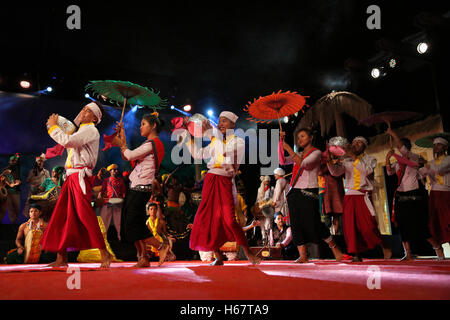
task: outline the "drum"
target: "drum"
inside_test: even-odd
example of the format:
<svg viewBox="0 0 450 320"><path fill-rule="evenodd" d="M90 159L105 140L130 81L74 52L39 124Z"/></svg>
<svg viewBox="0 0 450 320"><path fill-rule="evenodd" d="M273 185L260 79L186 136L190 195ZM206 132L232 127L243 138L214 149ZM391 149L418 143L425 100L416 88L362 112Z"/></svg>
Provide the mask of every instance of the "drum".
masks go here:
<svg viewBox="0 0 450 320"><path fill-rule="evenodd" d="M192 193L191 196L192 201L195 205L199 206L201 201L202 195L200 192Z"/></svg>
<svg viewBox="0 0 450 320"><path fill-rule="evenodd" d="M65 133L69 135L70 135L76 131L76 127L72 122L65 118L59 115L58 114L57 126ZM47 125L47 129L49 129L48 127Z"/></svg>
<svg viewBox="0 0 450 320"><path fill-rule="evenodd" d="M122 198L110 198L108 201L109 204L116 205L123 203L124 199Z"/></svg>
<svg viewBox="0 0 450 320"><path fill-rule="evenodd" d="M52 199L56 197L57 199L58 195L58 187L56 186L51 189L45 192L40 193L36 195L31 195L31 199L34 200L48 200Z"/></svg>
<svg viewBox="0 0 450 320"><path fill-rule="evenodd" d="M265 217L270 218L272 219L275 213L274 207L270 205L265 205L261 210L262 213Z"/></svg>

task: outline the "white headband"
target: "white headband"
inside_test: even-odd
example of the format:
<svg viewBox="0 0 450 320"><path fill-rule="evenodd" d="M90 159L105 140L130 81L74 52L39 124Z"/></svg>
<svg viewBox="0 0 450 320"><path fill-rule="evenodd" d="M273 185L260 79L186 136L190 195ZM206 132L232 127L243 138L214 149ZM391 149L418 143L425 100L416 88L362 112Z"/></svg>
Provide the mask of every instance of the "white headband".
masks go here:
<svg viewBox="0 0 450 320"><path fill-rule="evenodd" d="M97 118L97 124L100 123L102 115L102 113L100 109L96 103L92 102L88 104L84 107L88 107L94 114ZM75 123L78 127L80 123L80 117L81 111L74 120Z"/></svg>
<svg viewBox="0 0 450 320"><path fill-rule="evenodd" d="M353 143L355 141L360 141L365 144L366 148L368 146L368 142L364 137L360 136L356 137L353 139Z"/></svg>
<svg viewBox="0 0 450 320"><path fill-rule="evenodd" d="M277 175L283 176L285 175L285 171L281 168L278 168L274 170L274 174Z"/></svg>
<svg viewBox="0 0 450 320"><path fill-rule="evenodd" d="M433 140L433 145L438 143L442 144L446 146L448 146L448 141L445 139L441 137L438 137Z"/></svg>
<svg viewBox="0 0 450 320"><path fill-rule="evenodd" d="M219 118L221 117L225 117L234 123L236 123L236 122L238 118L239 117L235 114L229 111L224 111L220 113Z"/></svg>

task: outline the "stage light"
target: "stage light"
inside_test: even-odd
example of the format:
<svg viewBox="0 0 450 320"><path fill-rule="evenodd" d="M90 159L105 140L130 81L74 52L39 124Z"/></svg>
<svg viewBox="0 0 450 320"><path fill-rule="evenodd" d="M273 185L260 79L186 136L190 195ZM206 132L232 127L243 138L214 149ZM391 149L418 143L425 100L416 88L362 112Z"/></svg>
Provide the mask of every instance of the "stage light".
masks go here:
<svg viewBox="0 0 450 320"><path fill-rule="evenodd" d="M286 116L286 117L283 118L284 122L284 123L288 123L289 119L290 118Z"/></svg>
<svg viewBox="0 0 450 320"><path fill-rule="evenodd" d="M417 50L419 54L423 54L427 52L429 47L427 43L423 42L422 42L417 45Z"/></svg>
<svg viewBox="0 0 450 320"><path fill-rule="evenodd" d="M30 82L26 80L22 80L21 82L20 80L20 86L25 89L29 89L31 87L31 83Z"/></svg>
<svg viewBox="0 0 450 320"><path fill-rule="evenodd" d="M207 112L207 115L211 117L211 115L212 117L214 113L213 112L210 108Z"/></svg>
<svg viewBox="0 0 450 320"><path fill-rule="evenodd" d="M187 112L191 111L192 108L191 105L185 105L183 108L183 110Z"/></svg>
<svg viewBox="0 0 450 320"><path fill-rule="evenodd" d="M377 68L373 68L371 72L371 76L374 78L378 78L380 75L380 70Z"/></svg>
<svg viewBox="0 0 450 320"><path fill-rule="evenodd" d="M47 93L48 92L52 92L53 90L53 88L49 86L49 87L46 88Z"/></svg>
<svg viewBox="0 0 450 320"><path fill-rule="evenodd" d="M175 109L175 106L173 105L172 104L170 108L171 110Z"/></svg>
<svg viewBox="0 0 450 320"><path fill-rule="evenodd" d="M87 92L85 95L85 98L90 98L90 96Z"/></svg>
<svg viewBox="0 0 450 320"><path fill-rule="evenodd" d="M131 111L134 113L137 111L138 107L137 105L136 105L132 107Z"/></svg>

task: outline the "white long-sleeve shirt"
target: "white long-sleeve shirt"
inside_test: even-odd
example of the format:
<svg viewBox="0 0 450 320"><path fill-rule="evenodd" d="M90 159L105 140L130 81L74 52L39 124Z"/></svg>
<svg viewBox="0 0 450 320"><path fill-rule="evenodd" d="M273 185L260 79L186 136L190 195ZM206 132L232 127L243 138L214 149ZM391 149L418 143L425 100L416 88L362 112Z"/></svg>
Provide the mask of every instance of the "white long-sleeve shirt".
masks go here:
<svg viewBox="0 0 450 320"><path fill-rule="evenodd" d="M363 193L360 191L369 191L373 190L373 174L377 164L377 159L370 155L364 154L354 161L350 158L344 158L341 164L337 164L333 165L329 164L327 165L330 172L333 176L339 176L345 173L345 184L346 194L351 195L359 195Z"/></svg>
<svg viewBox="0 0 450 320"><path fill-rule="evenodd" d="M310 153L307 157L303 159L300 168L304 168L302 175L298 179L293 187L299 189L318 188L318 174L320 166L321 159L322 153L320 150L315 150Z"/></svg>
<svg viewBox="0 0 450 320"><path fill-rule="evenodd" d="M245 142L243 139L233 135L228 136L225 142L221 139L222 135L220 131L214 127L211 139L211 143L207 146L203 148L199 148L196 144L191 141L186 142L188 149L194 159L210 159L207 164L209 174L210 173L229 177L233 177L237 174L239 166L244 156L245 148Z"/></svg>
<svg viewBox="0 0 450 320"><path fill-rule="evenodd" d="M275 212L279 212L282 209L285 198L285 192L287 192L289 186L285 178L279 178L276 182L276 183L272 200L275 205Z"/></svg>
<svg viewBox="0 0 450 320"><path fill-rule="evenodd" d="M405 192L415 190L419 188L418 177L418 167L413 167L409 165L405 167L403 177L396 191ZM402 156L407 159L416 163L420 162L419 161L419 155L415 154L410 151L403 145L399 150ZM396 162L392 165L392 169L391 171L390 166L386 166L388 175L394 175L400 168L400 164Z"/></svg>
<svg viewBox="0 0 450 320"><path fill-rule="evenodd" d="M419 169L419 173L425 176L425 175L429 177L431 186L431 190L440 191L450 191L450 156L444 156L437 159L435 159L429 162L429 167L424 167Z"/></svg>
<svg viewBox="0 0 450 320"><path fill-rule="evenodd" d="M137 148L133 150L127 149L123 152L124 158L129 161L136 161L136 164L134 168L129 177L131 183L130 187L132 188L138 185L151 185L155 177L155 160L154 156L152 143L149 141L147 141Z"/></svg>

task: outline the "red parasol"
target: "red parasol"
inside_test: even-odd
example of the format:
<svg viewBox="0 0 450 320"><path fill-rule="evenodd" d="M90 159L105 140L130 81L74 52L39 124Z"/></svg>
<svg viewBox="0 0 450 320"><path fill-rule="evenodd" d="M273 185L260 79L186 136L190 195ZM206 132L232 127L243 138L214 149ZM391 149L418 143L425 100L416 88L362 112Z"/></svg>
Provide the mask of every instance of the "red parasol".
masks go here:
<svg viewBox="0 0 450 320"><path fill-rule="evenodd" d="M390 129L391 125L391 122L400 121L411 119L420 116L421 114L416 112L404 111L390 111L374 114L366 118L359 121L359 123L367 126L371 126L375 124L382 123L386 123ZM392 149L392 137L390 137L390 143Z"/></svg>
<svg viewBox="0 0 450 320"><path fill-rule="evenodd" d="M269 123L274 120L278 119L281 128L280 118L289 116L303 109L305 105L305 98L309 98L309 97L301 95L295 92L288 91L283 93L281 90L279 92L255 99L244 108L252 117L246 119L258 123Z"/></svg>

